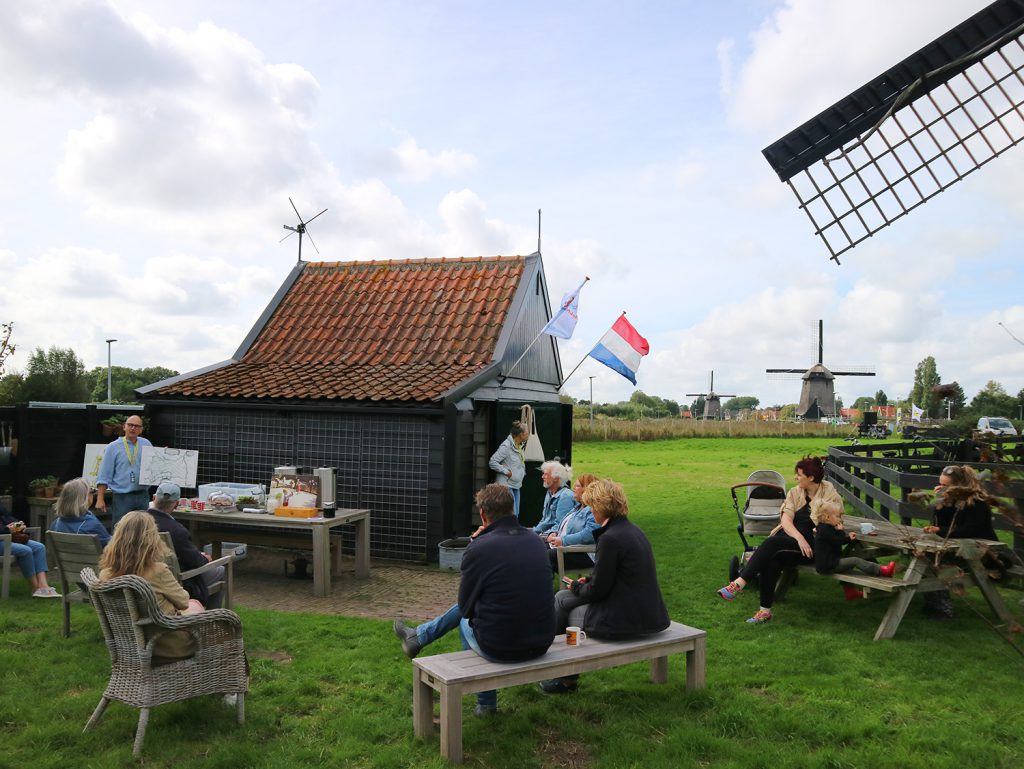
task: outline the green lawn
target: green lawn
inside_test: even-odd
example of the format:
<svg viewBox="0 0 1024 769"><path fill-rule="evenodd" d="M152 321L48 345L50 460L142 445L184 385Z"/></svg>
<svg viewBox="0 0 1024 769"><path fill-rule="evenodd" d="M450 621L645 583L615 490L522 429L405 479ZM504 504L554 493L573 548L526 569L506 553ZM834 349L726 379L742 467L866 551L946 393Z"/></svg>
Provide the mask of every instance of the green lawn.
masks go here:
<svg viewBox="0 0 1024 769"><path fill-rule="evenodd" d="M713 593L724 582L728 558L739 550L728 487L755 469L775 468L790 479L795 459L807 452L824 453L825 440L696 439L645 443L579 444L575 469L614 478L627 486L633 517L653 543L671 617L709 631L708 689L691 695L683 690L681 663L673 662L668 687L649 684L645 664L586 675L577 694L552 698L529 686L501 692L498 719L480 721L471 717L472 698L467 698L464 738L467 765L495 767L865 767L1019 767L1024 759L1024 661L962 604L953 623L930 623L913 604L894 641L871 642L884 607L876 600L847 604L833 581L803 578L767 627L742 623L756 607L756 594L727 605ZM385 622L240 609L249 652L284 652L291 662L254 657L246 727L236 727L232 713L212 698L161 707L152 715L144 751L144 765L157 767L442 766L436 740L422 744L412 738L410 666ZM0 686L0 767L111 767L136 765L130 754L137 712L114 702L94 732L80 733L106 682L110 664L90 608L75 606L73 638L59 638L58 605L28 598L24 582L16 579L11 600L0 604L3 682ZM455 650L458 638L448 637L437 651ZM1006 594L1015 607L1020 593Z"/></svg>

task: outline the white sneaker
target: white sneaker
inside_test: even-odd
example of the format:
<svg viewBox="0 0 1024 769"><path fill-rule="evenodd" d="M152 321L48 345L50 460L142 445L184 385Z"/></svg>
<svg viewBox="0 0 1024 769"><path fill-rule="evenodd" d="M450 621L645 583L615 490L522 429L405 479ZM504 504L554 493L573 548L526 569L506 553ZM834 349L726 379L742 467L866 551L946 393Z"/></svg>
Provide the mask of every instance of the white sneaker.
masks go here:
<svg viewBox="0 0 1024 769"><path fill-rule="evenodd" d="M32 597L39 598L61 598L62 596L52 587L48 587L46 588L41 588L37 589L33 592Z"/></svg>

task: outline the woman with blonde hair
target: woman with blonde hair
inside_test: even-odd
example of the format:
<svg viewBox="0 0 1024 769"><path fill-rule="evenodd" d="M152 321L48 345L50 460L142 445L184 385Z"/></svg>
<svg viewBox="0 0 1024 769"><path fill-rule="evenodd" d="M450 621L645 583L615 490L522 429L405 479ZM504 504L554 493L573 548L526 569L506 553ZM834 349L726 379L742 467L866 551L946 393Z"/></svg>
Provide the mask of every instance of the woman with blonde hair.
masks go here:
<svg viewBox="0 0 1024 769"><path fill-rule="evenodd" d="M969 466L950 465L944 468L940 474L939 485L935 487L936 494L932 524L923 528L926 532L935 533L944 538L969 538L993 540L997 539L993 526L991 505L995 499L984 490L975 470Z"/></svg>
<svg viewBox="0 0 1024 769"><path fill-rule="evenodd" d="M55 505L56 518L51 526L52 531L75 534L91 534L98 538L101 546L105 547L112 537L105 527L90 510L94 497L95 491L91 489L89 484L84 478L76 478L65 483Z"/></svg>
<svg viewBox="0 0 1024 769"><path fill-rule="evenodd" d="M594 534L596 545L596 563L591 577L572 581L568 590L561 590L555 595L556 632L561 633L569 626L578 626L594 638L615 640L633 638L660 632L669 627L670 621L658 582L652 547L643 531L628 519L628 503L622 485L610 480L594 480L583 493L583 502L590 507L598 527ZM540 688L548 694L567 693L576 690L578 675L540 682Z"/></svg>
<svg viewBox="0 0 1024 769"><path fill-rule="evenodd" d="M925 532L935 534L943 538L996 540L997 536L994 530L991 506L996 500L985 491L975 470L969 466L949 465L942 470L935 492L933 519L930 525L923 528ZM924 593L924 612L933 619L940 620L952 619L954 614L952 600L948 590ZM997 556L994 566L1001 571L1006 567Z"/></svg>
<svg viewBox="0 0 1024 769"><path fill-rule="evenodd" d="M200 602L189 598L188 594L171 572L165 560L170 552L162 540L154 518L147 511L131 511L123 516L115 529L113 537L101 556L99 578L101 582L125 575L136 575L147 581L153 589L160 611L171 616L195 614L205 610ZM194 654L195 640L188 631L180 630L161 634L156 640L153 650L154 657L177 660Z"/></svg>

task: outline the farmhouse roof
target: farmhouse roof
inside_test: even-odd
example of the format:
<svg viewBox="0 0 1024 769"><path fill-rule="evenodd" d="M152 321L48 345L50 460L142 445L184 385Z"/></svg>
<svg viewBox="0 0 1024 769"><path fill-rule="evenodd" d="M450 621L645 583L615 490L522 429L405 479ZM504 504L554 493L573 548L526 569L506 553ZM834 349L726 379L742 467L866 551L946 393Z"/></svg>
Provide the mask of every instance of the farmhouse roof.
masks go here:
<svg viewBox="0 0 1024 769"><path fill-rule="evenodd" d="M455 387L482 374L501 360L502 329L522 300L520 286L529 263L540 256L505 256L447 259L298 263L231 360L141 388L137 391L146 397L428 402L439 400Z"/></svg>

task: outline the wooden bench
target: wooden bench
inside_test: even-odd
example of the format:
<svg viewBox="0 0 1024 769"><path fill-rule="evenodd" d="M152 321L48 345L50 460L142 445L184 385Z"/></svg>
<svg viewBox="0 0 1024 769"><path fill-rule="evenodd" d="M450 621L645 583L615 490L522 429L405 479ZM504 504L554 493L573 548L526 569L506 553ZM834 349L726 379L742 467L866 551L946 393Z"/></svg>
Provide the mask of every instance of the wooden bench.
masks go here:
<svg viewBox="0 0 1024 769"><path fill-rule="evenodd" d="M655 683L668 683L668 655L686 652L686 688L691 691L705 687L706 631L672 622L669 628L658 634L627 641L603 641L588 639L581 645L573 647L566 645L564 635L557 636L548 652L540 658L518 663L491 663L471 650L413 659L413 723L415 736L422 739L433 731L433 690L440 694L440 750L443 757L454 763L462 763L462 699L465 695L618 666L645 660L650 660L651 680Z"/></svg>

